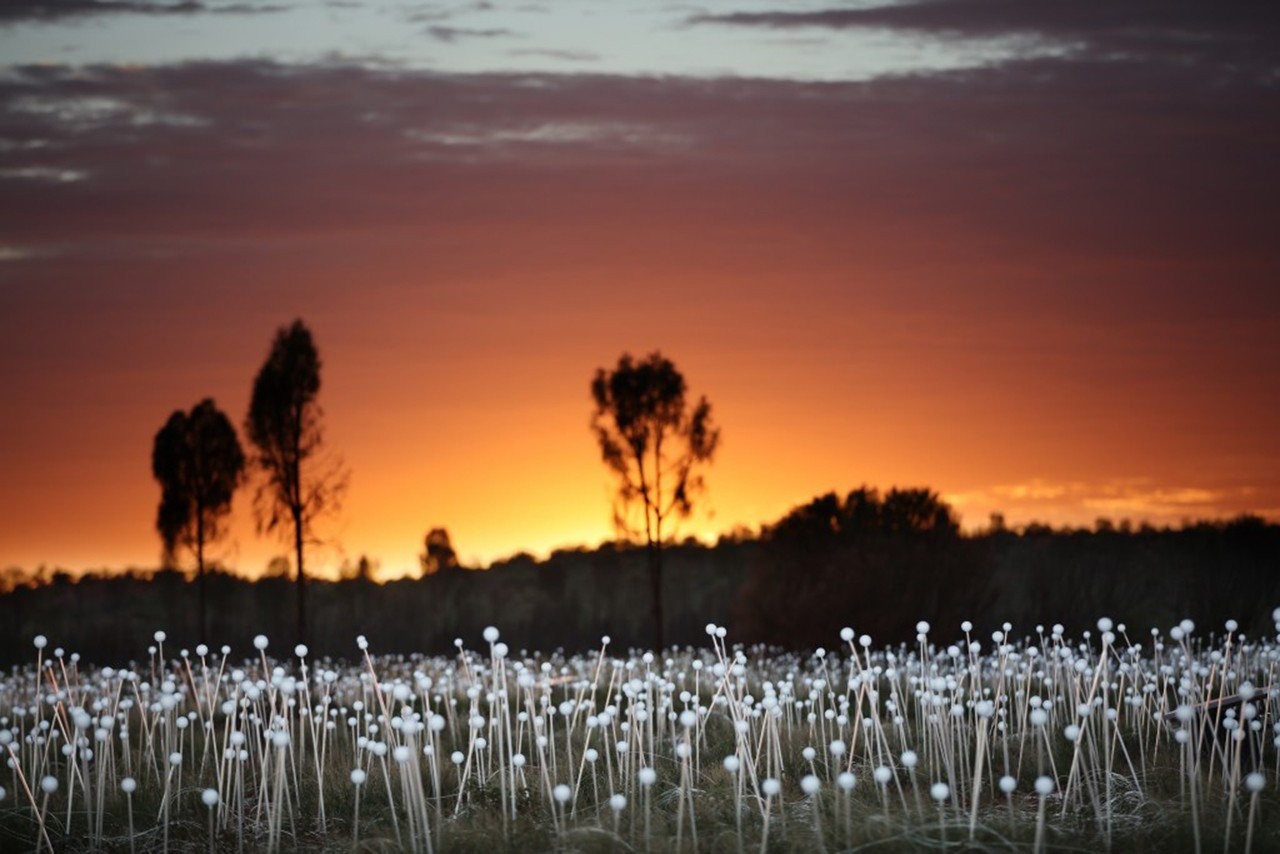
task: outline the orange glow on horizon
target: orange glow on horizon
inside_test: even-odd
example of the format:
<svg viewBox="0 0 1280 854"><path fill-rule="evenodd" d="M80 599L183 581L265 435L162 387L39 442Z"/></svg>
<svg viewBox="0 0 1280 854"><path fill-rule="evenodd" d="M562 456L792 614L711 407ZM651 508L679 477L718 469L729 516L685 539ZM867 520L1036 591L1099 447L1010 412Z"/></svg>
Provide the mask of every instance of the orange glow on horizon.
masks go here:
<svg viewBox="0 0 1280 854"><path fill-rule="evenodd" d="M594 345L558 372L520 368L482 355L468 373L450 377L425 401L407 406L397 401L422 375L391 376L379 370L376 358L320 325L316 332L326 371L323 393L329 446L343 455L354 475L343 511L319 527L325 543L308 551L311 573L333 578L340 564L368 555L384 579L414 573L427 529L445 526L464 565L481 566L524 550L542 559L557 548L594 547L611 538L611 484L589 431L587 385L592 369L617 357L611 349ZM694 394L708 394L725 437L716 461L706 472L709 489L676 534L708 541L741 525L754 531L827 490L842 494L856 487L928 486L954 506L968 531L985 527L992 512L1002 512L1011 527L1033 521L1088 527L1100 516L1159 524L1256 512L1276 518L1255 486L1198 485L1193 467L1175 468L1162 477L1112 478L1109 472L1126 464L1128 450L1111 439L1089 445L1088 456L1115 445L1084 479L1078 453L1057 478L1012 479L1020 467L1042 468L1047 437L1027 436L1018 448L992 427L1020 417L1016 403L959 434L941 415L947 410L975 405L959 394L930 388L930 400L879 390L884 415L868 414L825 393L835 378L819 374L805 387L762 357L743 367L740 353L727 361L704 348L664 347L684 372ZM129 452L99 459L86 449L53 478L31 480L35 501L5 511L21 524L7 527L3 544L5 566L154 567L160 547L151 527L159 492L146 469L151 437L167 413L150 403L103 430ZM213 558L244 574L258 575L272 557L289 551L285 542L256 534L252 520L252 486L237 493L229 535L212 550ZM42 518L35 510L62 495L97 509L74 529L71 520ZM246 380L230 384L217 400L238 425L248 397ZM251 377L258 347L245 347L244 376Z"/></svg>
<svg viewBox="0 0 1280 854"><path fill-rule="evenodd" d="M38 177L0 176L7 203L0 207L0 469L0 568L154 566L159 557L150 443L169 413L210 396L241 427L253 378L278 326L301 316L321 352L326 440L353 475L343 511L320 526L312 567L327 571L367 554L390 576L413 570L427 530L446 527L463 562L474 563L611 539L611 483L589 430L591 374L620 356L661 350L711 403L724 436L695 517L679 530L708 539L742 524L754 529L827 491L924 485L951 501L971 531L1001 511L1009 522L1090 525L1100 516L1164 524L1250 512L1280 519L1280 306L1277 276L1273 93L1251 85L1222 102L1157 78L1145 67L1100 95L1095 63L1049 75L1011 67L843 85L736 79L454 77L331 67L276 69L252 63L80 74L64 67L0 83L8 98L54 107L0 112L6 138L51 142L18 149ZM250 487L235 497L231 534L213 553L247 573L289 548L253 532ZM84 124L65 109L100 89L102 96L208 121L131 123L126 112ZM552 125L610 129L603 138L525 139L510 130ZM477 144L423 144L422 128L480 138ZM39 179L56 168L84 173L76 182Z"/></svg>

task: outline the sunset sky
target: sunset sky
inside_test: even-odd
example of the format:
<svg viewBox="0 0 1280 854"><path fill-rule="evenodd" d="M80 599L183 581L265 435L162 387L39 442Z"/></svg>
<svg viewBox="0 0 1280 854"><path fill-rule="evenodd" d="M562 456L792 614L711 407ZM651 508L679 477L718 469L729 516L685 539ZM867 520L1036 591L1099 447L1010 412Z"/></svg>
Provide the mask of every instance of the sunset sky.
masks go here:
<svg viewBox="0 0 1280 854"><path fill-rule="evenodd" d="M1250 512L1280 519L1280 4L1230 0L814 0L396 2L392 0L5 0L0 22L0 566L153 567L159 556L150 442L171 411L210 396L242 426L253 378L278 326L303 317L320 347L328 442L353 473L344 510L323 527L322 567L368 553L391 575L414 567L427 528L446 526L465 562L609 538L611 483L588 428L590 376L622 354L662 350L711 401L724 438L698 512L680 531L704 536L770 521L822 491L928 485L953 503L970 529L1000 509L1011 523L1091 524L1099 515L1164 523ZM252 573L286 546L255 534L248 489L234 503L235 526L215 555Z"/></svg>

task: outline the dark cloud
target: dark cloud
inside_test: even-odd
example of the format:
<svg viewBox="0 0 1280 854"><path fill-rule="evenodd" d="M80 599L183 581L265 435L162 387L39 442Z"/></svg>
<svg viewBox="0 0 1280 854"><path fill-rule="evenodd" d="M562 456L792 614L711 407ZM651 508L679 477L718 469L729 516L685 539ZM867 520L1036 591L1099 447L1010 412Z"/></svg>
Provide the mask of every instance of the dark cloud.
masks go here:
<svg viewBox="0 0 1280 854"><path fill-rule="evenodd" d="M461 39L506 37L516 35L511 30L500 28L467 28L438 25L427 28L427 33L438 40L448 43L453 43Z"/></svg>
<svg viewBox="0 0 1280 854"><path fill-rule="evenodd" d="M689 20L694 23L715 23L780 28L814 26L837 28L874 26L982 35L1031 31L1060 36L1084 36L1100 33L1159 31L1192 34L1232 33L1243 34L1274 29L1280 21L1280 11L1275 4L1253 0L1220 0L1214 3L1197 0L1075 0L1065 3L1054 0L921 0L875 6L807 11L775 11L693 15Z"/></svg>
<svg viewBox="0 0 1280 854"><path fill-rule="evenodd" d="M529 49L515 49L508 51L509 55L516 56L530 56L543 57L573 62L595 62L600 61L602 57L598 54L590 51L567 49L545 49L531 48Z"/></svg>
<svg viewBox="0 0 1280 854"><path fill-rule="evenodd" d="M217 14L232 14L236 15L253 14L268 14L288 11L291 7L287 5L263 4L235 3L236 4L206 7L207 11Z"/></svg>
<svg viewBox="0 0 1280 854"><path fill-rule="evenodd" d="M15 0L0 5L0 20L9 21L31 19L50 20L59 18L123 12L149 14L189 14L205 10L204 4L195 0L181 0L169 3L154 3L143 0Z"/></svg>
<svg viewBox="0 0 1280 854"><path fill-rule="evenodd" d="M832 271L832 286L853 267L887 271L936 297L932 281L979 299L1051 299L1067 314L1106 306L1121 313L1197 311L1276 314L1280 268L1272 231L1280 216L1280 121L1271 87L1244 80L1228 86L1175 63L1043 59L963 72L849 84L746 80L636 79L587 75L459 76L242 62L145 69L28 69L0 83L0 134L14 178L6 181L0 229L8 244L32 249L68 241L123 252L139 234L178 253L277 245L338 234L376 234L389 241L409 229L456 247L431 263L506 264L489 242L508 244L531 265L565 250L565 235L644 267L653 245L694 270L715 263Z"/></svg>
<svg viewBox="0 0 1280 854"><path fill-rule="evenodd" d="M866 27L922 31L933 34L983 37L1030 34L1071 42L1078 42L1099 51L1182 56L1186 58L1241 59L1241 54L1275 67L1280 60L1275 46L1280 34L1280 4L1250 0L1223 0L1214 3L1197 0L944 0L921 0L860 8L838 8L800 12L784 10L693 15L686 20L692 24L715 24L782 29L803 27L844 28Z"/></svg>
<svg viewBox="0 0 1280 854"><path fill-rule="evenodd" d="M211 5L200 0L171 0L167 2L148 2L144 0L6 0L0 7L0 23L27 20L48 20L104 14L123 13L158 15L186 15L199 13L242 14L271 13L286 10L288 6L241 3L225 5Z"/></svg>

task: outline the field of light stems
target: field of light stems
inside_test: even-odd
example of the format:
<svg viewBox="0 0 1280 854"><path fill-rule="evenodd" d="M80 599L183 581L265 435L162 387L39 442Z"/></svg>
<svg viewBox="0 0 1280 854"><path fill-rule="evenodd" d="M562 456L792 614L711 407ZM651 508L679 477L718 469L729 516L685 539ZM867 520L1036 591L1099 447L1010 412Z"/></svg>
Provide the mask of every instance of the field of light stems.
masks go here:
<svg viewBox="0 0 1280 854"><path fill-rule="evenodd" d="M348 661L312 660L304 647L279 652L261 635L252 650L171 649L160 631L135 663L102 668L37 636L30 663L0 680L0 849L7 851L346 851L641 850L711 852L892 850L1145 851L1263 851L1280 849L1278 642L1239 635L1234 624L1206 633L1190 623L1139 634L1103 618L1095 631L1067 638L1060 627L1003 628L980 638L967 623L948 632L920 623L916 644L885 648L850 628L808 655L734 646L723 628L708 625L705 646L653 653L600 648L572 655L511 650L493 627L451 656L380 656L358 637Z"/></svg>

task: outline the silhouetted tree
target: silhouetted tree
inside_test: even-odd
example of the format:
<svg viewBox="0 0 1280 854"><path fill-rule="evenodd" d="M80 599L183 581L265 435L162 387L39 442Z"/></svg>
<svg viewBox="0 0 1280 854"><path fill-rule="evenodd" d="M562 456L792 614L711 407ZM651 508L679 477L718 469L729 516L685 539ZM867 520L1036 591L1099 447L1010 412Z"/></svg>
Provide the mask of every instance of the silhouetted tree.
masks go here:
<svg viewBox="0 0 1280 854"><path fill-rule="evenodd" d="M663 648L662 575L663 524L672 517L686 518L692 510L693 501L704 485L697 468L712 461L720 439L719 429L712 422L710 403L703 396L690 408L686 401L686 382L673 363L656 351L638 362L625 352L612 371L599 368L590 386L595 408L591 425L599 444L603 461L618 477L618 491L614 511L615 528L631 537L640 532L627 522L632 507L643 511L643 533L648 550L654 643L655 649Z"/></svg>
<svg viewBox="0 0 1280 854"><path fill-rule="evenodd" d="M886 534L923 534L956 535L959 531L959 524L949 505L942 501L938 494L926 488L894 488L885 495L881 510L881 527Z"/></svg>
<svg viewBox="0 0 1280 854"><path fill-rule="evenodd" d="M349 560L344 560L340 566L338 572L340 581L360 581L367 582L372 581L374 575L378 570L380 562L362 553L354 563Z"/></svg>
<svg viewBox="0 0 1280 854"><path fill-rule="evenodd" d="M950 625L984 612L983 604L990 600L988 539L963 538L951 508L929 489L892 489L883 495L864 485L842 500L834 493L825 494L794 510L762 532L762 548L753 561L751 576L736 598L734 627L748 640L791 645L828 644L842 626L852 624L878 638L889 637L922 617Z"/></svg>
<svg viewBox="0 0 1280 854"><path fill-rule="evenodd" d="M277 330L270 352L255 380L245 429L256 450L255 463L264 478L257 495L258 529L268 531L286 530L291 536L295 554L297 624L298 641L306 642L306 572L303 546L313 534L313 522L324 513L336 509L348 483L347 472L338 459L322 457L322 411L318 403L321 362L309 330L300 319Z"/></svg>
<svg viewBox="0 0 1280 854"><path fill-rule="evenodd" d="M288 558L283 555L276 555L268 560L261 578L283 578L287 579L292 573L292 569Z"/></svg>
<svg viewBox="0 0 1280 854"><path fill-rule="evenodd" d="M208 637L205 546L221 536L221 524L230 511L233 494L243 480L246 459L233 426L211 399L204 399L187 413L175 410L153 439L152 473L163 489L155 523L163 544L165 566L173 565L179 545L193 549L197 564L200 638Z"/></svg>
<svg viewBox="0 0 1280 854"><path fill-rule="evenodd" d="M458 564L457 556L446 529L438 527L430 530L424 538L424 553L418 556L423 576L432 575L440 571L456 568Z"/></svg>

